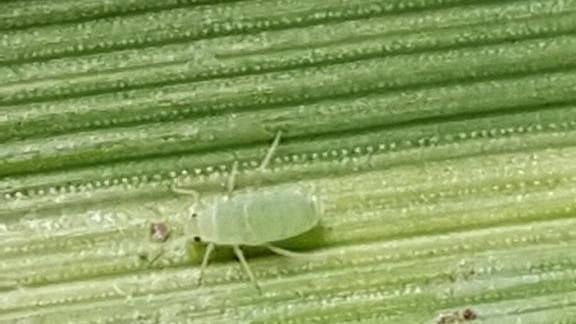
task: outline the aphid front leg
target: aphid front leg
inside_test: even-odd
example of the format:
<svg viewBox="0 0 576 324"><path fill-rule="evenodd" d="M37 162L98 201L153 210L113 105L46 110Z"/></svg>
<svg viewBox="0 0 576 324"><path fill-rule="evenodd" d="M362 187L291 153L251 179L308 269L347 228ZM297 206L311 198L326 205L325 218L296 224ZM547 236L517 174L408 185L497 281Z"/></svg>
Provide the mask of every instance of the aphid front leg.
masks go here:
<svg viewBox="0 0 576 324"><path fill-rule="evenodd" d="M206 267L207 267L210 256L213 251L215 247L215 243L209 243L207 246L201 265L199 277L198 282L199 285L202 285L203 281L203 278Z"/></svg>
<svg viewBox="0 0 576 324"><path fill-rule="evenodd" d="M257 282L255 277L252 272L244 256L242 251L238 245L234 245L233 248L235 254L239 260L245 271L256 288L260 294L262 293L260 287Z"/></svg>
<svg viewBox="0 0 576 324"><path fill-rule="evenodd" d="M163 255L164 251L163 249L159 249L155 254L154 256L150 258L147 256L145 256L146 260L150 266L154 264L157 260L159 260L162 255Z"/></svg>

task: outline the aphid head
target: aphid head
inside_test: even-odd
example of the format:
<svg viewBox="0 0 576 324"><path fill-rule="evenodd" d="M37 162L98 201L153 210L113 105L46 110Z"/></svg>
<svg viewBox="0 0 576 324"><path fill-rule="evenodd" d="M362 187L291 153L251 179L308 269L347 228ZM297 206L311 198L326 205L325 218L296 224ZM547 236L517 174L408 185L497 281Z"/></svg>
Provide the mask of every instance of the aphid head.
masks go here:
<svg viewBox="0 0 576 324"><path fill-rule="evenodd" d="M188 212L189 217L188 230L189 234L195 242L201 242L202 240L203 233L201 233L200 224L200 218L203 213L204 215L202 204L196 199L193 204L189 207Z"/></svg>
<svg viewBox="0 0 576 324"><path fill-rule="evenodd" d="M185 225L185 230L188 235L185 236L188 240L191 236L196 243L201 241L201 235L199 223L199 209L201 209L200 195L197 191L193 190L187 190L185 191L181 192L192 196L192 204L188 206L187 211L187 215Z"/></svg>
<svg viewBox="0 0 576 324"><path fill-rule="evenodd" d="M195 210L191 210L190 217L191 215L191 233L194 241L197 242L201 242L201 239L199 229L198 218L198 214Z"/></svg>

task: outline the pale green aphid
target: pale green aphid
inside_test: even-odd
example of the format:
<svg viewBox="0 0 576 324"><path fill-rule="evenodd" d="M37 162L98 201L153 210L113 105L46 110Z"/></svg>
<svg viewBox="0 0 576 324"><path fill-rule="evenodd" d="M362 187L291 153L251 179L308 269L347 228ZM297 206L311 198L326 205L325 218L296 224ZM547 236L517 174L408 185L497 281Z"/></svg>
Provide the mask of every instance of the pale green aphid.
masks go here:
<svg viewBox="0 0 576 324"><path fill-rule="evenodd" d="M284 240L305 233L317 225L322 212L318 197L314 194L314 190L307 189L296 185L254 190L247 189L234 191L234 182L237 171L237 163L235 163L227 183L228 196L214 198L209 201L200 202L199 192L176 187L172 187L176 193L192 195L195 199L193 205L190 209L192 217L192 229L195 236L208 243L202 262L199 279L200 285L211 253L216 245L224 245L231 246L248 276L259 291L259 286L244 256L240 246L263 246L278 254L291 257L309 256L290 251L271 245L270 242ZM281 133L279 132L267 153L260 166L260 170L264 170L268 165L273 154L279 143Z"/></svg>

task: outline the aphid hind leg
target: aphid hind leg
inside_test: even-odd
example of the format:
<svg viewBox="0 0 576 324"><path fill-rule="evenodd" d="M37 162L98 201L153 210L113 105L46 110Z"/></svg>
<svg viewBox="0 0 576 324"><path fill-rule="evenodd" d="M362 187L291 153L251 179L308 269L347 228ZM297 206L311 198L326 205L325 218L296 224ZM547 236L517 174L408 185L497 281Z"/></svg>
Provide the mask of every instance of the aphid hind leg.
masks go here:
<svg viewBox="0 0 576 324"><path fill-rule="evenodd" d="M282 131L278 131L272 144L268 150L266 154L259 167L259 170L262 171L266 169L270 162L274 153L279 145L280 140L282 133Z"/></svg>
<svg viewBox="0 0 576 324"><path fill-rule="evenodd" d="M320 258L320 257L314 254L304 253L300 253L291 251L271 245L272 244L265 244L264 247L277 254L280 255L288 257L304 259L316 260Z"/></svg>
<svg viewBox="0 0 576 324"><path fill-rule="evenodd" d="M198 280L198 285L202 285L203 281L203 279L206 267L207 267L210 256L213 251L215 247L215 243L209 243L205 251L201 265L200 272Z"/></svg>
<svg viewBox="0 0 576 324"><path fill-rule="evenodd" d="M251 281L260 294L262 293L260 287L257 282L255 277L252 272L246 260L242 251L238 245L234 245L233 248L235 254L239 260L241 264Z"/></svg>

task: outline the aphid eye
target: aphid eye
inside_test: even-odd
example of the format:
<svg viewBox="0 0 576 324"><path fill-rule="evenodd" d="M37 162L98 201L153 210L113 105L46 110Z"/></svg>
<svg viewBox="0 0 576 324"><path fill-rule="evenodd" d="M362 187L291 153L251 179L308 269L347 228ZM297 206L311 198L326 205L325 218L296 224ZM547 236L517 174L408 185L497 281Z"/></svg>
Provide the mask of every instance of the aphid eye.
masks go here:
<svg viewBox="0 0 576 324"><path fill-rule="evenodd" d="M198 236L194 236L193 240L196 242L201 242L201 238Z"/></svg>
<svg viewBox="0 0 576 324"><path fill-rule="evenodd" d="M191 218L196 218L197 217L197 213L193 213L191 216L193 217Z"/></svg>

